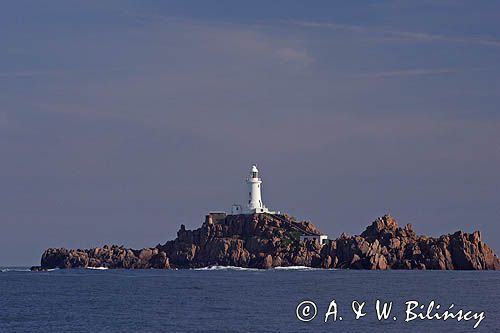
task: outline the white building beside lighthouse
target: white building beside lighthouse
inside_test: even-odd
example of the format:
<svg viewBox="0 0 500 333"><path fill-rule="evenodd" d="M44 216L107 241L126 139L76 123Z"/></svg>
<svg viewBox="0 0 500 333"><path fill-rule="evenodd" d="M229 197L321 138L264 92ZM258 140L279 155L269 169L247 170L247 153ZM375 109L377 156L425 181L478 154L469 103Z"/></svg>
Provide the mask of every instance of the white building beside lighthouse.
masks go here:
<svg viewBox="0 0 500 333"><path fill-rule="evenodd" d="M270 211L264 204L262 200L261 190L262 180L259 176L259 171L256 165L252 165L249 176L246 180L246 182L248 185L248 199L247 204L243 207L237 204L233 205L231 210L231 214L235 215L240 214L255 214L264 213L275 214L280 212Z"/></svg>

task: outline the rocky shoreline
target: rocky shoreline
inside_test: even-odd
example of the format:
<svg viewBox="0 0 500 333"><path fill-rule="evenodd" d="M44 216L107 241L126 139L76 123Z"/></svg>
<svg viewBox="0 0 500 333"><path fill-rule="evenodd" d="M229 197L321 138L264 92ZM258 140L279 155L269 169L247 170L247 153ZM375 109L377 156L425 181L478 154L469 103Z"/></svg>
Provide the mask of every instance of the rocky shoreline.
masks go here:
<svg viewBox="0 0 500 333"><path fill-rule="evenodd" d="M84 249L49 248L43 253L40 266L34 266L31 270L44 270L56 268L76 268L99 267L133 269L146 269L197 268L217 265L267 269L275 267L298 266L345 269L422 269L445 270L500 270L500 260L482 240L480 232L467 233L460 231L435 238L416 234L409 223L401 229L393 217L386 215L374 221L361 235L353 236L343 235L322 245L317 240L299 241L300 231L315 234L322 234L312 223L297 220L285 215L256 214L252 215L232 215L214 219L209 216L200 228L188 231L182 224L175 239L151 248L136 250L115 245Z"/></svg>

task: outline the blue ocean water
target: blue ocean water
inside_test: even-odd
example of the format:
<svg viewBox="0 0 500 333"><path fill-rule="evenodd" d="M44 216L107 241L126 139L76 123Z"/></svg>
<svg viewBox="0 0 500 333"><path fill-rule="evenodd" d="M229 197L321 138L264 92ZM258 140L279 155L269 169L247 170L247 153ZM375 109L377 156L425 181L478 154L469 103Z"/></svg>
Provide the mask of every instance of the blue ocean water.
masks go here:
<svg viewBox="0 0 500 333"><path fill-rule="evenodd" d="M58 270L46 272L29 272L20 268L4 269L0 272L0 332L326 332L356 332L360 331L383 332L422 332L426 330L446 332L485 332L500 331L500 272L428 271L371 271L298 269L280 270L248 270L221 268L198 270L93 270L86 269ZM476 330L472 329L476 320L416 320L405 322L405 301L415 300L427 306L432 300L440 304L443 311L453 303L453 310L463 309L478 312L484 311L484 318ZM297 319L296 308L304 300L314 301L317 309L317 316L307 323ZM375 306L376 299L394 303L388 320L377 321ZM356 321L351 306L353 300L366 303L362 310L367 314ZM333 315L325 324L324 316L332 299L337 303L337 320L333 322Z"/></svg>

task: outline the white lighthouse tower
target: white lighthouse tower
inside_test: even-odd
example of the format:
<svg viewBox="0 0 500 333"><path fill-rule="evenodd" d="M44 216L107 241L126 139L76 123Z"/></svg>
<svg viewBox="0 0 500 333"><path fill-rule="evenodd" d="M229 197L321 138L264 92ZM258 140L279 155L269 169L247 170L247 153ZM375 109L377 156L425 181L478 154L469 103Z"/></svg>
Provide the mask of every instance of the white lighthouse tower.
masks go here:
<svg viewBox="0 0 500 333"><path fill-rule="evenodd" d="M259 178L259 173L256 165L252 165L249 176L246 180L249 188L249 195L247 207L247 210L253 212L263 212L262 208L265 208L262 202L261 191L260 187L262 182L261 178Z"/></svg>
<svg viewBox="0 0 500 333"><path fill-rule="evenodd" d="M259 171L256 165L252 165L249 176L246 180L246 182L248 185L248 201L246 207L242 209L241 205L233 205L232 210L232 214L252 214L267 213L274 214L277 212L270 211L264 204L262 200L261 192L261 188L262 180L259 176Z"/></svg>

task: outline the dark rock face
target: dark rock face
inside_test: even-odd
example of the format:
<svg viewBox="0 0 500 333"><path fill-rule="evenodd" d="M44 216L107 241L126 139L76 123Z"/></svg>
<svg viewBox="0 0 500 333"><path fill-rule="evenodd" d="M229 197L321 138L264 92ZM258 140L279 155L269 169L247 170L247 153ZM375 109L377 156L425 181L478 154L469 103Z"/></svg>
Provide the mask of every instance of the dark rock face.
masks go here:
<svg viewBox="0 0 500 333"><path fill-rule="evenodd" d="M151 248L139 250L126 249L122 246L110 246L106 245L103 247L84 250L69 250L62 248L50 248L43 253L41 261L41 269L62 268L97 267L120 268L170 268L169 259L166 253L158 250L157 248ZM33 267L32 270L38 270L38 267Z"/></svg>
<svg viewBox="0 0 500 333"><path fill-rule="evenodd" d="M299 240L301 230L311 233L321 233L312 223L295 221L292 217L258 214L256 215L234 215L213 223L206 222L197 230L186 230L182 224L176 239L155 247L138 250L129 249L116 245L84 250L48 249L43 253L40 267L33 267L33 270L56 268L100 267L117 268L156 268L160 269L177 268L194 268L216 265L248 267L265 269L281 266L306 266L328 268L373 269L426 269L471 270L500 269L500 260L486 244L482 242L479 231L469 234L459 231L451 235L444 235L438 238L416 235L411 225L400 228L394 218L388 215L378 218L360 236L342 236L322 246L318 242L310 241L304 242Z"/></svg>
<svg viewBox="0 0 500 333"><path fill-rule="evenodd" d="M288 217L276 218L272 216L263 214L243 215L227 216L225 220L212 224L205 223L201 228L194 230L186 230L183 225L178 232L178 236L174 241L169 241L159 248L168 253L172 267L185 268L203 267L213 265L237 266L244 267L267 268L278 266L302 265L311 266L313 257L319 257L321 247L315 243L306 244L298 241L299 235L298 229L319 233L318 229L310 223L304 222L298 222Z"/></svg>

